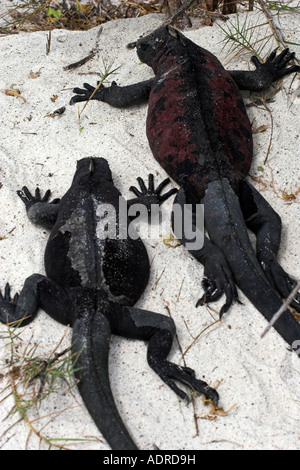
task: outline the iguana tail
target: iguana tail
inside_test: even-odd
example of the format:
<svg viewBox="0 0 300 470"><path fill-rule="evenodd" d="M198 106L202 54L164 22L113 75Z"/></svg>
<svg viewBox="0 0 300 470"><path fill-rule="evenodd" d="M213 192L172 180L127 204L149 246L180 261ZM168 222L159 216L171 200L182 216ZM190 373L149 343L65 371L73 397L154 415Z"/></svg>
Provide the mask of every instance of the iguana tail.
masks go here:
<svg viewBox="0 0 300 470"><path fill-rule="evenodd" d="M102 434L112 449L117 450L137 450L136 446L129 434L118 412L112 393L109 380L108 365L109 346L111 333L109 322L103 314L97 312L95 316L84 316L75 320L73 327L73 331L72 350L74 354L75 368L75 375L78 380L78 388L87 409Z"/></svg>
<svg viewBox="0 0 300 470"><path fill-rule="evenodd" d="M227 179L224 178L220 180L216 180L209 184L203 201L205 205L205 225L213 244L217 246L223 253L232 272L237 285L246 296L262 314L269 321L282 305L282 299L278 292L271 286L264 273L259 263L249 238L247 229L238 198L231 187ZM293 346L294 341L299 341L294 345L294 349L299 346L300 334L300 325L288 309L277 321L273 326L289 345Z"/></svg>

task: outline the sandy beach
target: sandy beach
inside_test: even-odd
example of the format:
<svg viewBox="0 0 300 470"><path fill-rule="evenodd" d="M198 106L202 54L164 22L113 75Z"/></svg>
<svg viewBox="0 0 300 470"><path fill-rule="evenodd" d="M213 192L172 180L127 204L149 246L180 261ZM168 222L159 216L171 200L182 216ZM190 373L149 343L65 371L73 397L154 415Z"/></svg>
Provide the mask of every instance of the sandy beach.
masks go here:
<svg viewBox="0 0 300 470"><path fill-rule="evenodd" d="M224 298L212 305L214 310L194 306L203 293L201 285L204 268L190 256L183 246L174 247L166 245L162 239L172 232L169 217L173 201L172 197L163 205L164 221L157 238L148 238L146 224L139 227L151 260L151 274L148 286L137 305L141 308L171 316L177 325L177 336L170 357L173 361L194 368L198 377L213 386L219 383L220 405L225 411L231 409L227 416L212 416L200 397L195 397L189 406L179 400L149 367L146 360L146 343L113 336L111 344L110 369L112 389L121 415L139 448L149 450L156 446L162 450L214 450L300 449L300 361L273 329L263 340L260 336L266 325L264 318L240 292L241 305L234 304L221 322L216 322ZM0 38L0 89L18 90L20 97L0 93L0 267L0 290L9 280L13 294L20 291L25 279L33 273L44 273L43 258L48 232L33 225L27 220L25 208L15 192L26 184L31 191L39 186L43 193L50 187L53 199L62 196L71 183L78 159L91 156L105 157L110 164L115 184L126 199L132 197L128 187L135 185L137 176L147 178L149 172L154 173L156 183L168 176L154 159L148 145L145 131L146 105L119 110L97 101L90 102L77 120L83 104L69 106L73 88L85 82L95 85L104 62L118 69L112 79L122 86L152 77L151 69L140 63L135 51L126 48L127 44L160 25L164 19L164 15L154 14L135 19L120 20L106 23L98 37L99 28L83 31L53 30L50 53L46 54L47 32L21 33ZM282 218L283 226L280 262L286 270L296 278L300 279L299 210L300 194L289 198L283 196L295 194L300 187L299 157L300 133L300 97L293 94L299 84L299 77L292 84L289 76L268 105L270 112L261 106L247 108L254 131L254 160L249 178ZM38 411L41 421L35 425L39 428L48 423L43 432L48 438L87 439L71 447L75 449L109 449L82 403L78 390L62 384L61 388L44 400ZM7 416L14 403L12 395L4 400L5 362L10 356L10 347L0 347L0 449L39 449L40 442L24 421L12 426L19 418L17 414ZM37 345L40 356L49 354L65 333L60 350L70 344L72 334L41 311L34 321L24 329L18 339L19 351L28 343ZM250 55L232 56L222 42L224 35L216 22L212 27L194 27L183 32L191 40L213 52L228 69L247 69L250 65ZM281 15L280 25L293 42L300 42L300 16ZM100 52L79 69L64 70L65 66L86 57L97 42ZM265 23L265 18L260 12L247 14L253 24ZM67 110L60 116L48 117L53 111L64 106ZM1 345L5 343L5 327L0 325ZM265 55L277 46L268 42ZM300 47L290 46L300 58ZM245 102L250 103L249 94L244 93ZM244 21L246 14L240 14L240 21ZM263 35L265 26L259 29ZM269 148L268 160L264 163Z"/></svg>

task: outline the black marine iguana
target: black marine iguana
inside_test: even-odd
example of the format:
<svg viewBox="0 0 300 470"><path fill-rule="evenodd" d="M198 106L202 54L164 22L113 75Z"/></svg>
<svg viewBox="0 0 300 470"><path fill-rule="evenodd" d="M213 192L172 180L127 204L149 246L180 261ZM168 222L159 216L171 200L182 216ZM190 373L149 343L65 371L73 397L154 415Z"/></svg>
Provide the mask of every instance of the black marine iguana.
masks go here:
<svg viewBox="0 0 300 470"><path fill-rule="evenodd" d="M295 285L295 281L280 266L277 259L281 235L281 218L246 179L253 158L252 131L240 90L263 91L275 81L291 73L300 71L300 66L285 67L295 55L287 49L277 55L275 50L263 64L255 57L251 57L256 69L251 71L226 71L214 55L194 43L172 27L163 26L133 44L141 61L152 67L156 78L124 87L118 86L115 82L108 88L102 85L92 98L120 108L149 100L146 130L149 144L154 156L167 172L181 187L174 201L181 205L203 203L205 210L205 227L209 237L205 237L204 246L199 250L191 250L192 255L204 265L204 295L198 304L215 301L225 292L226 301L221 310L221 315L228 310L234 299L238 300L236 284L268 321L282 305L282 298L286 298ZM283 338L290 344L300 339L300 325L288 311L276 322L275 327ZM89 99L96 88L85 83L83 89L75 88L71 104ZM255 233L257 244L255 254L248 236L247 228ZM300 312L300 294L294 300L292 306ZM178 237L186 245L183 226L183 235Z"/></svg>
<svg viewBox="0 0 300 470"><path fill-rule="evenodd" d="M2 323L20 322L21 326L31 323L40 308L60 323L72 325L73 330L72 347L76 360L78 387L87 408L99 429L111 447L118 450L133 450L137 448L119 416L110 387L108 371L109 342L111 334L149 341L147 353L148 363L160 377L180 398L188 400L187 394L176 385L175 381L181 382L218 403L218 393L204 382L196 379L193 369L176 365L167 360L175 333L175 324L169 317L133 307L146 287L149 276L149 261L146 249L140 238L105 238L101 229L103 221L103 203L106 210L108 204L115 209L117 229L119 229L119 192L113 183L107 160L99 158L84 158L77 163L77 170L70 188L61 200L48 201L50 193L49 189L42 198L39 189L32 196L27 187L17 193L25 204L29 220L51 229L44 256L46 275L34 274L27 278L20 294L11 299L9 283L6 285L4 297L0 291L0 319ZM148 190L140 177L141 192L134 188L139 197L127 202L128 206L137 202L148 207L152 204L160 204L177 190L171 190L164 195L160 194L170 179L164 180L155 191L153 177L150 174ZM129 223L126 212L125 223Z"/></svg>

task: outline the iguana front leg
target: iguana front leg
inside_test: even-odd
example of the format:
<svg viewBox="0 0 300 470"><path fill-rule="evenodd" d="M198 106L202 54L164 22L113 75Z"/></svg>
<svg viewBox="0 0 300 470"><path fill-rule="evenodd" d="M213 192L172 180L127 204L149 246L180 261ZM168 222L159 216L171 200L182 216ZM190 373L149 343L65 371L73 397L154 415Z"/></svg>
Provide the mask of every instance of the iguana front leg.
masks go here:
<svg viewBox="0 0 300 470"><path fill-rule="evenodd" d="M261 92L265 90L274 82L288 75L296 72L300 72L300 66L296 65L293 65L287 68L286 67L290 61L294 59L296 53L290 53L288 47L277 56L277 50L273 51L268 58L265 63L260 62L256 56L251 57L251 61L255 64L256 69L252 71L229 71L231 76L241 90L245 90Z"/></svg>
<svg viewBox="0 0 300 470"><path fill-rule="evenodd" d="M39 225L46 228L52 228L56 221L60 199L55 199L51 202L48 202L51 193L49 189L46 191L44 196L42 198L38 187L35 191L35 196L32 195L26 186L24 186L21 191L17 191L18 195L25 205L28 217L31 222Z"/></svg>
<svg viewBox="0 0 300 470"><path fill-rule="evenodd" d="M290 53L289 49L285 49L277 57L276 50L271 53L265 63L260 62L258 58L254 55L251 59L257 69L250 71L246 71L232 70L228 71L240 89L260 92L265 90L274 82L290 74L300 71L299 65L293 65L287 68L286 67L290 61L294 59L296 53ZM109 88L101 85L98 90L94 93L96 88L86 83L83 84L84 88L73 88L76 95L71 98L70 105L78 102L87 101L89 98L105 102L112 106L122 108L142 103L147 101L154 81L155 80L152 79L126 86L118 86L114 81Z"/></svg>
<svg viewBox="0 0 300 470"><path fill-rule="evenodd" d="M84 88L74 88L73 92L77 94L71 98L70 105L79 102L86 101L89 99L98 100L109 104L114 107L123 108L133 105L137 105L147 101L153 84L153 79L148 80L131 85L125 86L119 86L113 81L110 87L106 87L102 84L96 92L94 87L86 83L83 84Z"/></svg>
<svg viewBox="0 0 300 470"><path fill-rule="evenodd" d="M204 381L196 379L194 370L190 368L176 365L166 359L171 350L176 330L173 320L168 317L153 312L131 307L115 304L115 308L111 310L109 319L111 325L112 333L129 338L139 339L149 341L147 353L147 359L150 366L167 385L182 399L188 402L190 401L188 395L176 385L176 381L186 385L199 394L203 394L208 398L217 403L219 398L218 393L212 388L207 385Z"/></svg>
<svg viewBox="0 0 300 470"><path fill-rule="evenodd" d="M144 205L149 213L150 213L153 205L160 205L170 197L177 193L177 189L173 188L164 194L160 194L163 190L170 182L170 178L167 178L160 183L156 189L154 185L154 175L149 173L148 180L148 189L146 186L143 179L140 177L137 178L140 188L140 189L135 188L137 187L132 186L128 189L136 195L136 198L127 201L128 206L131 206L135 204L140 204Z"/></svg>

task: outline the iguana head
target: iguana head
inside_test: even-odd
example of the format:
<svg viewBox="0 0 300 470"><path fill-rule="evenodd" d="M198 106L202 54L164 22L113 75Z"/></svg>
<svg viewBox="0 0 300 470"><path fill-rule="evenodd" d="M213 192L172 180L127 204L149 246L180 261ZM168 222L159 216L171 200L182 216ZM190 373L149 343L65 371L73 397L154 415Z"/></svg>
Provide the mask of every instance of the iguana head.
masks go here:
<svg viewBox="0 0 300 470"><path fill-rule="evenodd" d="M76 172L75 177L85 177L91 174L95 175L97 179L98 178L104 179L112 182L112 176L110 168L108 163L106 159L102 158L94 157L81 158L77 163L77 168Z"/></svg>
<svg viewBox="0 0 300 470"><path fill-rule="evenodd" d="M175 46L179 44L183 44L185 38L182 34L172 27L170 26L161 26L148 35L141 38L137 41L127 46L131 48L136 47L138 56L142 62L148 64L146 65L152 66L154 61L156 61L159 56L169 50L172 50Z"/></svg>

